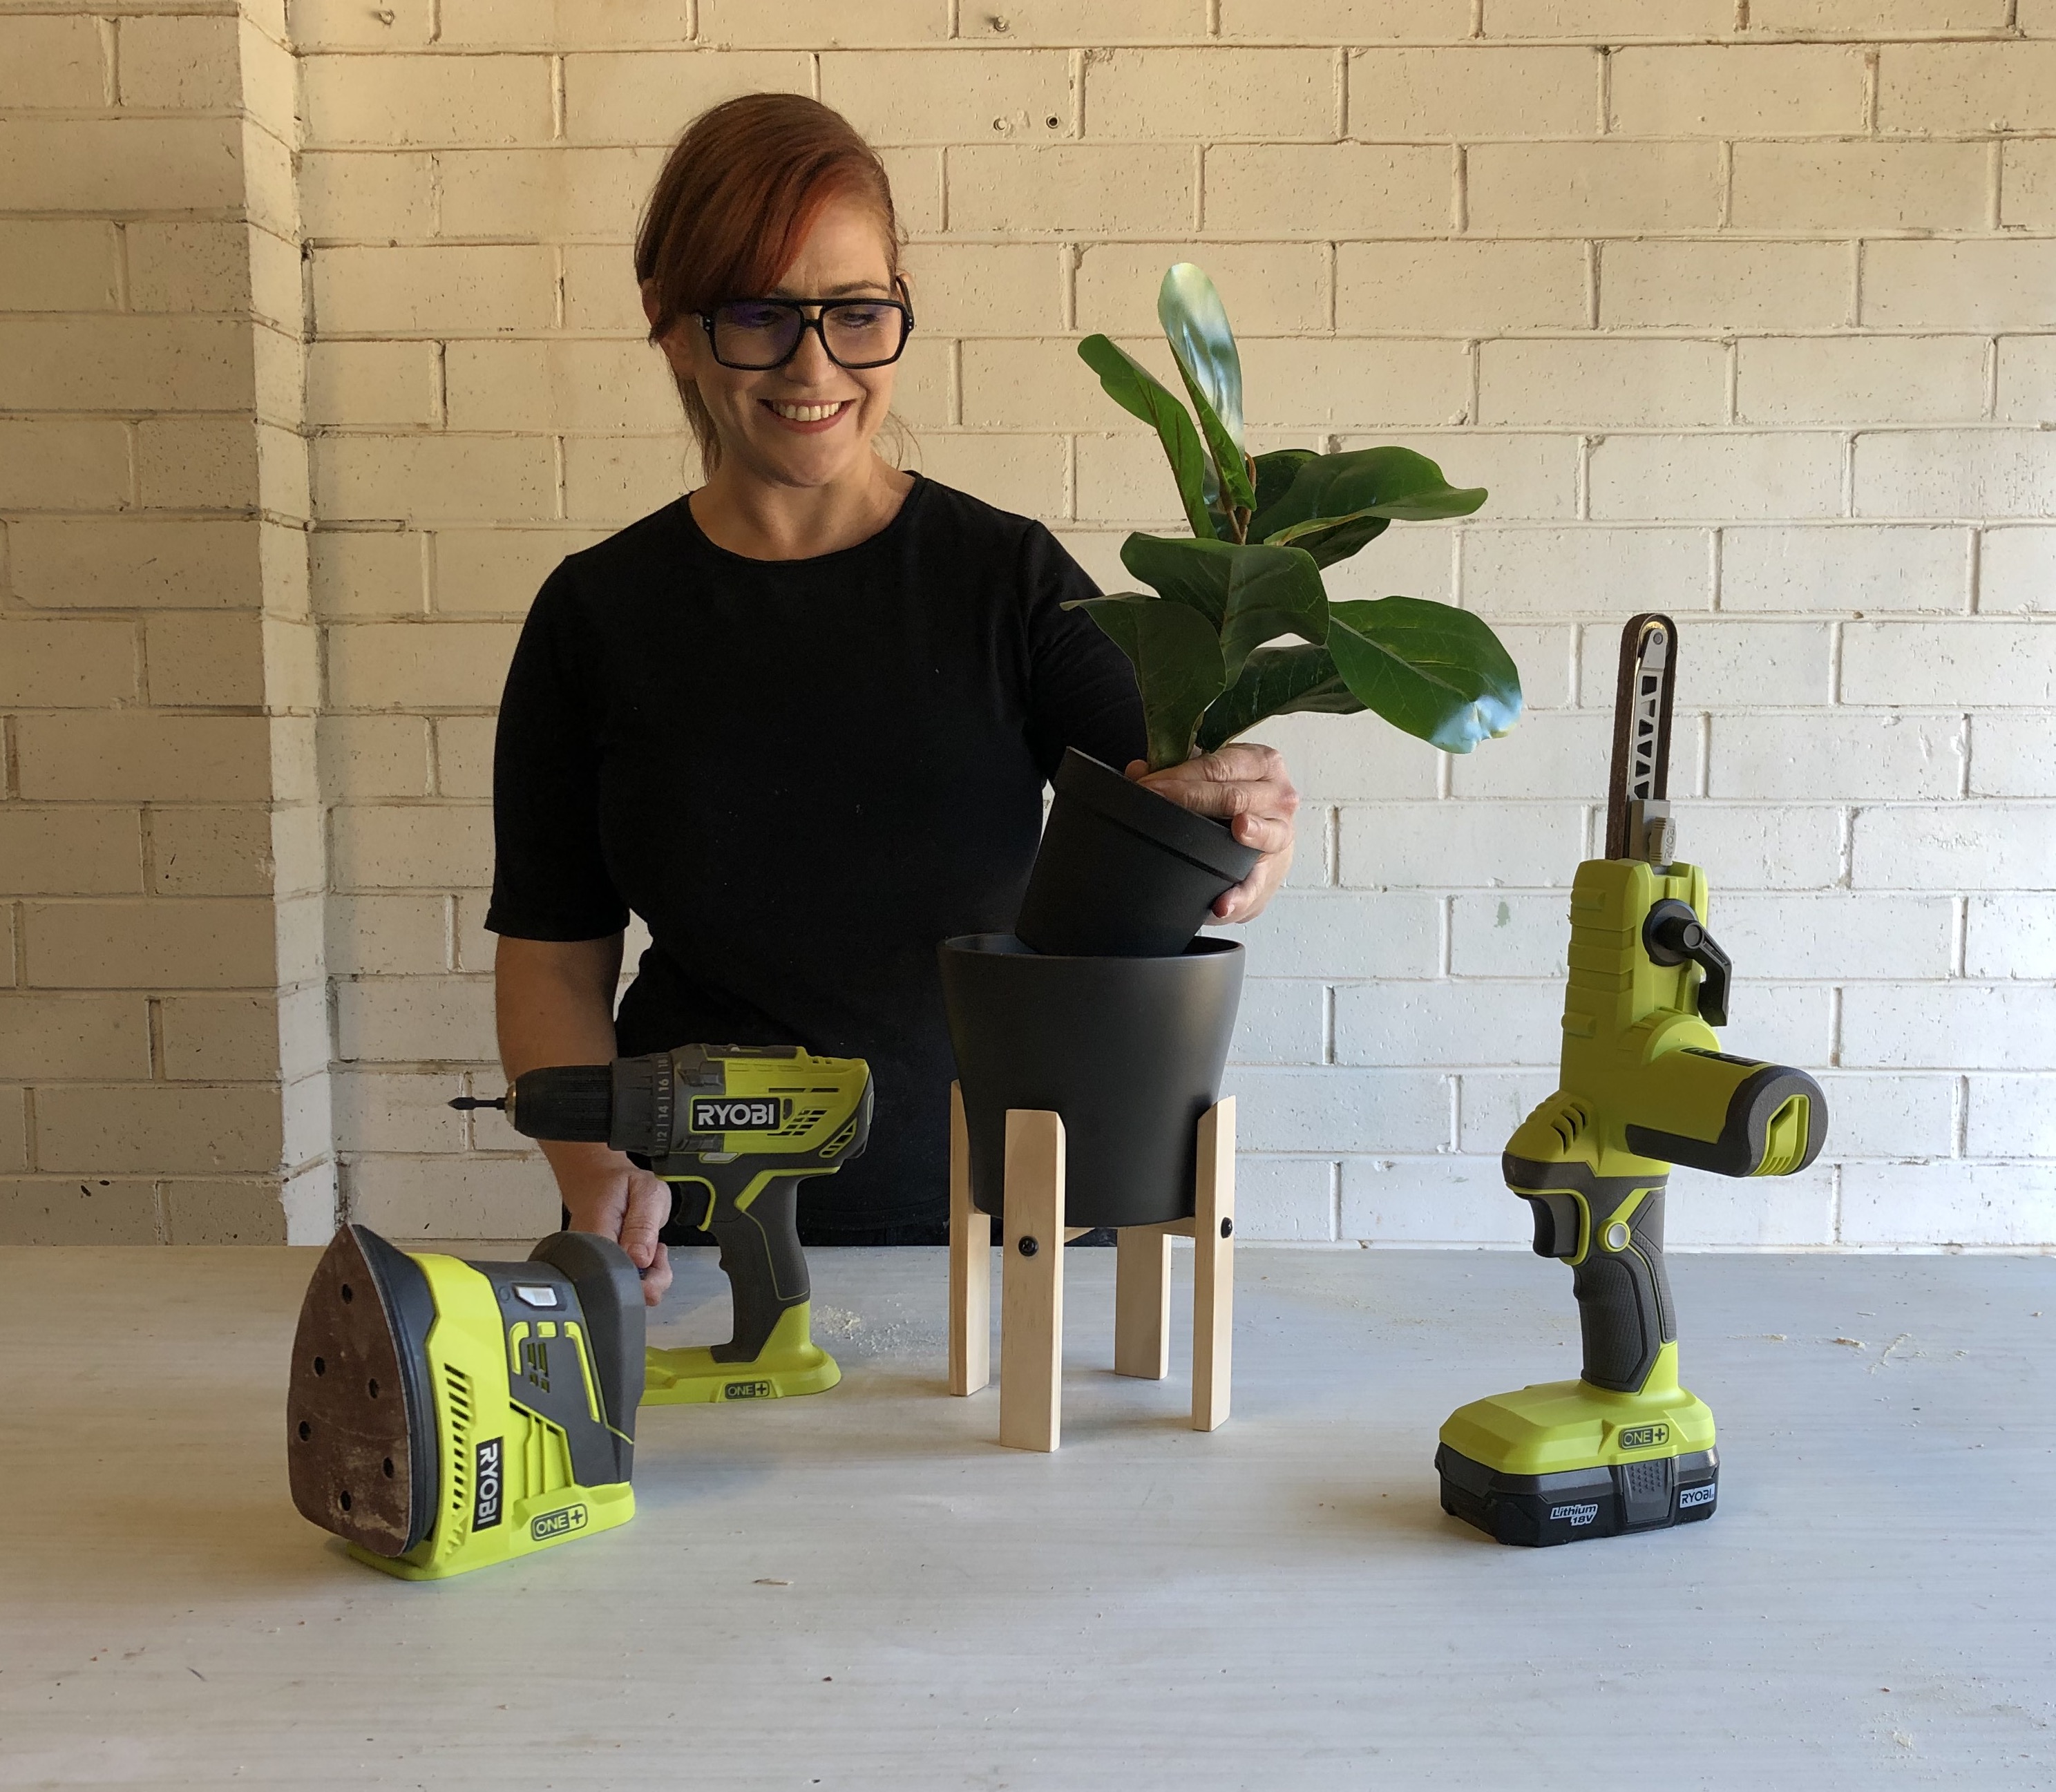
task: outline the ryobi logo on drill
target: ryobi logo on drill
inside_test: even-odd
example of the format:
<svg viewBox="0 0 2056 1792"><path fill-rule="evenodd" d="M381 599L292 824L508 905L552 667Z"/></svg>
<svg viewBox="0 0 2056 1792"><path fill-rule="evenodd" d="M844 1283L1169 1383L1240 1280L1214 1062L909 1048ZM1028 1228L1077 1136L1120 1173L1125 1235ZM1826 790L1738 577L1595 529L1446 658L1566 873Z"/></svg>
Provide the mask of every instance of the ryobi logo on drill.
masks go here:
<svg viewBox="0 0 2056 1792"><path fill-rule="evenodd" d="M496 1438L479 1442L475 1455L473 1532L496 1526L501 1522L503 1491L503 1438Z"/></svg>
<svg viewBox="0 0 2056 1792"><path fill-rule="evenodd" d="M587 1508L583 1505L575 1505L536 1517L530 1524L532 1539L537 1541L545 1541L564 1536L584 1528L587 1521Z"/></svg>
<svg viewBox="0 0 2056 1792"><path fill-rule="evenodd" d="M1618 1433L1618 1447L1623 1450L1647 1449L1665 1443L1668 1439L1668 1424L1657 1423L1626 1428Z"/></svg>
<svg viewBox="0 0 2056 1792"><path fill-rule="evenodd" d="M689 1128L694 1133L777 1129L781 1121L781 1102L777 1098L694 1097L690 1103Z"/></svg>

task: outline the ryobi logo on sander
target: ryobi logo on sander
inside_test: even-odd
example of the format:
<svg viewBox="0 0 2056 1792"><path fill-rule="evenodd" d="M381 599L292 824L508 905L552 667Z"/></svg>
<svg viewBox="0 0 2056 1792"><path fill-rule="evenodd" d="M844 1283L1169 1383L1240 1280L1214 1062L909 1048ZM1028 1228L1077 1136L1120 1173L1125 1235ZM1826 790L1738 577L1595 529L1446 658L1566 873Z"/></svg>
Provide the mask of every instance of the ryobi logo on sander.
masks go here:
<svg viewBox="0 0 2056 1792"><path fill-rule="evenodd" d="M781 1102L777 1097L737 1098L694 1097L690 1103L689 1126L692 1133L702 1134L735 1131L776 1130L782 1121Z"/></svg>

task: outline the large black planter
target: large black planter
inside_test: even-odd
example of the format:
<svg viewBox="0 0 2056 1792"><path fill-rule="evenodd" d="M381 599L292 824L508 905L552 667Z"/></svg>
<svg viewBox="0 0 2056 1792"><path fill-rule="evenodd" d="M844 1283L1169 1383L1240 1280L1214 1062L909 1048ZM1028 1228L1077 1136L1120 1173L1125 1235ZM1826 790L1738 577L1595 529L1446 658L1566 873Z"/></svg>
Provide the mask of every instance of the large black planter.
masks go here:
<svg viewBox="0 0 2056 1792"><path fill-rule="evenodd" d="M1017 937L1039 953L1075 956L1170 955L1184 951L1222 893L1247 876L1262 854L1236 841L1225 825L1187 809L1074 749L1068 749L1055 778L1051 809L1016 924Z"/></svg>
<svg viewBox="0 0 2056 1792"><path fill-rule="evenodd" d="M1190 1216L1193 1209L1196 1123L1216 1099L1236 1017L1246 955L1240 944L1211 937L1195 940L1183 955L1157 957L1056 957L1031 951L1014 936L986 934L952 938L939 947L942 981L969 1131L973 1201L995 1216L1002 1209L1005 1114L1008 1109L1055 1110L1066 1129L1066 1223L1086 1227L1158 1224Z"/></svg>

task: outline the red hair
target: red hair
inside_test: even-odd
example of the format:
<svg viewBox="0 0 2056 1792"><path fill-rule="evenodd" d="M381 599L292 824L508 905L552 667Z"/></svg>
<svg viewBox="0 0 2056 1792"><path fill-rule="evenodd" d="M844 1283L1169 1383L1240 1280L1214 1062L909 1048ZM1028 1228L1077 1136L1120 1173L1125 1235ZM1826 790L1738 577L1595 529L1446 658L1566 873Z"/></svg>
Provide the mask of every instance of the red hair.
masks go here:
<svg viewBox="0 0 2056 1792"><path fill-rule="evenodd" d="M768 293L789 266L822 208L838 198L852 198L874 211L881 227L890 275L898 280L902 239L888 177L878 154L840 113L806 96L759 93L724 101L695 118L672 151L652 191L638 233L635 260L637 279L655 299L650 338L658 341L689 316L710 314L721 303ZM712 417L693 382L679 380L681 398L706 466L714 466L721 452Z"/></svg>

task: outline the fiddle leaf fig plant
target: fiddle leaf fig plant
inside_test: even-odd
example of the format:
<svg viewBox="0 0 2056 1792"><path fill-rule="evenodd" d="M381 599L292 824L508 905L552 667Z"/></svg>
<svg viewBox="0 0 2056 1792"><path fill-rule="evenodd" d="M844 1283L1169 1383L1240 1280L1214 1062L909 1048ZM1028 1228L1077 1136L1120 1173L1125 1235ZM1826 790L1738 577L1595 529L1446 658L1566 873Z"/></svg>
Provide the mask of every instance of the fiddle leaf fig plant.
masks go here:
<svg viewBox="0 0 2056 1792"><path fill-rule="evenodd" d="M1166 454L1191 532L1189 538L1132 533L1121 548L1123 565L1150 590L1079 601L1133 663L1143 700L1153 770L1218 747L1270 717L1286 712L1375 713L1448 752L1462 752L1512 727L1523 705L1517 671L1501 644L1480 618L1443 604L1404 596L1330 601L1320 570L1356 553L1396 521L1449 519L1477 511L1486 491L1451 487L1434 461L1398 446L1327 454L1291 448L1251 457L1244 445L1241 364L1225 309L1209 278L1194 264L1170 267L1159 291L1158 314L1192 409L1104 334L1085 338L1078 350L1115 402L1153 428Z"/></svg>

